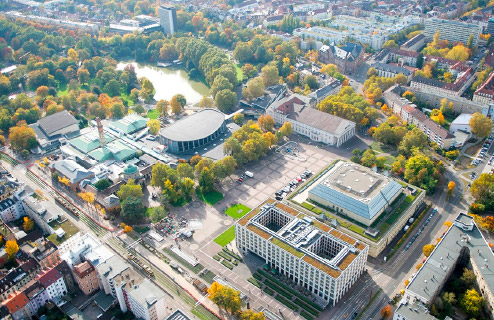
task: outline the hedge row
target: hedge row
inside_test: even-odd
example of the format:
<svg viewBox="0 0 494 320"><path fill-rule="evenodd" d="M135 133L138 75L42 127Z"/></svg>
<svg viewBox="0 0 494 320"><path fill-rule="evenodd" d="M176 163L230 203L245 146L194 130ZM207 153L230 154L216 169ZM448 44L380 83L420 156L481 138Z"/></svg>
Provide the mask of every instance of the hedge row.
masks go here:
<svg viewBox="0 0 494 320"><path fill-rule="evenodd" d="M253 277L258 280L261 281L262 280L262 276L257 273L253 274Z"/></svg>
<svg viewBox="0 0 494 320"><path fill-rule="evenodd" d="M235 267L227 261L226 260L222 260L221 263L222 264L226 267L231 270Z"/></svg>
<svg viewBox="0 0 494 320"><path fill-rule="evenodd" d="M296 311L298 310L298 306L297 306L287 299L279 295L278 295L274 298L279 301L289 308L294 311Z"/></svg>
<svg viewBox="0 0 494 320"><path fill-rule="evenodd" d="M290 299L293 297L289 293L279 287L273 282L267 279L265 279L264 284L265 284L269 287L276 291L278 294L282 295L288 299Z"/></svg>
<svg viewBox="0 0 494 320"><path fill-rule="evenodd" d="M307 304L300 299L298 298L296 298L295 301L295 303L301 307L301 308L305 310L311 314L315 317L317 317L318 316L320 312L307 305Z"/></svg>
<svg viewBox="0 0 494 320"><path fill-rule="evenodd" d="M230 261L232 260L232 257L231 257L227 254L221 251L217 253L219 254L218 255L225 259L225 260Z"/></svg>
<svg viewBox="0 0 494 320"><path fill-rule="evenodd" d="M261 282L260 282L257 280L251 277L251 278L248 279L248 283L249 282L255 286L259 288L261 288Z"/></svg>
<svg viewBox="0 0 494 320"><path fill-rule="evenodd" d="M266 287L262 290L265 292L269 295L272 296L274 295L275 291L269 288L270 287Z"/></svg>
<svg viewBox="0 0 494 320"><path fill-rule="evenodd" d="M241 262L242 260L242 258L238 255L232 251L226 248L223 248L222 251L224 251L224 252L232 257L237 260Z"/></svg>
<svg viewBox="0 0 494 320"><path fill-rule="evenodd" d="M308 320L313 320L314 318L308 313L304 310L299 314L302 316L302 317Z"/></svg>
<svg viewBox="0 0 494 320"><path fill-rule="evenodd" d="M279 280L272 276L268 273L263 271L264 270L258 270L259 273L266 278L271 280L278 284L278 286L283 288L297 297L312 307L321 312L324 309L320 307L320 306L309 299L292 288L279 281Z"/></svg>
<svg viewBox="0 0 494 320"><path fill-rule="evenodd" d="M217 255L216 255L212 257L214 258L213 259L217 260L215 261L220 261L221 259L221 257Z"/></svg>

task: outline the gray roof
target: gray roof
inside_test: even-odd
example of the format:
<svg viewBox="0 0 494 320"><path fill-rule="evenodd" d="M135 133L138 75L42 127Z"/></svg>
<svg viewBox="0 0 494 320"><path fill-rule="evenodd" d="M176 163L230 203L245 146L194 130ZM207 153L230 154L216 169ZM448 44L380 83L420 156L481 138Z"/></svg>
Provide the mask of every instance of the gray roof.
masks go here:
<svg viewBox="0 0 494 320"><path fill-rule="evenodd" d="M43 131L49 136L53 134L62 129L78 123L78 122L67 110L63 110L63 111L50 115L41 119L37 122Z"/></svg>
<svg viewBox="0 0 494 320"><path fill-rule="evenodd" d="M477 277L481 276L484 282L492 293L494 290L494 255L487 242L473 220L471 216L460 213L449 230L439 243L418 272L406 288L407 293L421 298L423 302L428 303L443 286L456 265L458 259L463 248L468 248L471 261L476 265L480 273Z"/></svg>
<svg viewBox="0 0 494 320"><path fill-rule="evenodd" d="M102 275L108 279L111 279L122 272L130 267L123 259L116 255L113 255L113 256L96 266L98 273Z"/></svg>
<svg viewBox="0 0 494 320"><path fill-rule="evenodd" d="M394 65L377 62L372 65L376 70L382 70L388 72L390 72L396 74L403 74L407 77L411 75L412 73L411 71L403 67L396 66Z"/></svg>
<svg viewBox="0 0 494 320"><path fill-rule="evenodd" d="M213 109L206 109L198 112L176 122L160 130L160 135L168 139L175 141L192 141L208 137L220 128L225 121L225 115L220 111Z"/></svg>
<svg viewBox="0 0 494 320"><path fill-rule="evenodd" d="M179 309L177 309L169 316L164 320L191 320L191 318L189 317Z"/></svg>
<svg viewBox="0 0 494 320"><path fill-rule="evenodd" d="M13 200L15 199L9 198L4 199L6 200L0 201L0 212L5 210L9 208L15 204L17 202Z"/></svg>
<svg viewBox="0 0 494 320"><path fill-rule="evenodd" d="M309 195L313 195L320 198L335 204L337 206L362 217L371 220L384 208L388 207L393 198L402 191L402 186L395 180L373 172L373 171L360 165L348 162L340 162L323 177L324 180L315 187L309 191Z"/></svg>
<svg viewBox="0 0 494 320"><path fill-rule="evenodd" d="M71 159L66 159L55 162L51 166L61 174L69 179L71 183L77 183L85 179L91 178L94 174L93 172L89 171Z"/></svg>
<svg viewBox="0 0 494 320"><path fill-rule="evenodd" d="M164 298L165 294L164 291L147 279L144 279L141 283L133 287L129 294L137 301L144 306L150 307L160 300Z"/></svg>
<svg viewBox="0 0 494 320"><path fill-rule="evenodd" d="M395 315L400 315L402 320L413 320L417 319L424 320L437 320L437 318L431 315L428 310L424 305L418 303L412 304L404 303L400 303L398 307L395 311Z"/></svg>

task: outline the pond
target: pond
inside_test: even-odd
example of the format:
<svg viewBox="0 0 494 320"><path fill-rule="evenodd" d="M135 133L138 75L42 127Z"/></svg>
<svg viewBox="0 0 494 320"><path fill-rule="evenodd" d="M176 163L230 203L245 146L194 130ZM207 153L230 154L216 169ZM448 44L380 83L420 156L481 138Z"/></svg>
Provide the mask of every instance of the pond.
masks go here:
<svg viewBox="0 0 494 320"><path fill-rule="evenodd" d="M164 68L149 64L142 64L134 62L120 62L117 66L117 70L123 70L127 64L132 64L134 67L138 78L141 77L145 77L151 81L156 91L154 98L157 101L164 99L169 101L175 94L181 94L185 96L188 104L199 102L203 96L209 96L209 87L202 82L190 79L186 71L180 68Z"/></svg>

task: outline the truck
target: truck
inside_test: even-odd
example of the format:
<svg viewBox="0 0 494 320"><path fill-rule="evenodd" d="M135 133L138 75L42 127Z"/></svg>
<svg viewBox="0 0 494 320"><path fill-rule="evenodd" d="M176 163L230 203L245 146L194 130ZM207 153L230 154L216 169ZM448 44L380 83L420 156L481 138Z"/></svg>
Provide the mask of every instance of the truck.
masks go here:
<svg viewBox="0 0 494 320"><path fill-rule="evenodd" d="M253 173L249 171L245 171L244 175L245 173L245 177L246 176L250 178L253 178L254 173L253 175Z"/></svg>
<svg viewBox="0 0 494 320"><path fill-rule="evenodd" d="M203 283L199 280L198 279L194 279L193 281L193 285L200 291L204 293L206 293L208 291L208 287Z"/></svg>

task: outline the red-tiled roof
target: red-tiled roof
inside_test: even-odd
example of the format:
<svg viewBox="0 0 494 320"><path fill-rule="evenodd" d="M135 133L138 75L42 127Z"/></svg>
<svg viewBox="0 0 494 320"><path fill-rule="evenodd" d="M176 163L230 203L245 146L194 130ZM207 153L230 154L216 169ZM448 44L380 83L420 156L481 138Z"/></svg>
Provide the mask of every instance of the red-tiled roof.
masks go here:
<svg viewBox="0 0 494 320"><path fill-rule="evenodd" d="M61 278L62 278L62 276L60 272L57 269L53 268L43 274L39 277L39 281L43 286L43 287L47 288Z"/></svg>
<svg viewBox="0 0 494 320"><path fill-rule="evenodd" d="M77 277L82 278L83 278L95 270L94 268L89 262L85 261L85 262L79 264L75 266L74 267L74 272Z"/></svg>
<svg viewBox="0 0 494 320"><path fill-rule="evenodd" d="M1 303L8 308L10 314L14 314L15 313L26 305L29 301L29 300L26 295L22 292L16 292L13 294L9 295L8 299L7 299Z"/></svg>

